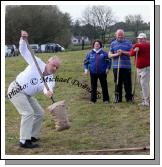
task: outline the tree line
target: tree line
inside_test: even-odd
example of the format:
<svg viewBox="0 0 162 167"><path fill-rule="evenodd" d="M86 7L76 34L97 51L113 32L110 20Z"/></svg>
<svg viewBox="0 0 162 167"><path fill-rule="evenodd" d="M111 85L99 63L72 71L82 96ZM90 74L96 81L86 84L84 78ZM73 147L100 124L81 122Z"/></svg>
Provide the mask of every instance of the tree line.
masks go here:
<svg viewBox="0 0 162 167"><path fill-rule="evenodd" d="M82 19L73 22L69 14L67 13L62 13L56 5L24 5L26 6L20 5L9 5L6 7L5 20L5 38L6 44L14 44L18 45L21 30L25 30L30 34L29 43L39 43L56 42L66 47L70 44L71 36L87 36L91 41L97 38L101 39L105 43L111 36L112 32L116 32L116 29L121 28L126 31L130 31L134 32L134 37L136 37L139 31L149 30L150 24L143 21L141 15L129 15L125 17L125 21L121 22L117 21L114 17L111 7L99 6L95 6L87 7L83 13Z"/></svg>
<svg viewBox="0 0 162 167"><path fill-rule="evenodd" d="M112 35L111 34L115 32L118 29L124 29L124 31L129 31L133 32L134 39L138 35L139 31L143 31L151 29L150 28L150 22L147 23L143 20L141 15L140 14L134 15L129 15L125 16L125 20L121 22L117 21L116 18L115 18L111 7L99 6L93 6L91 7L87 7L83 13L83 16L81 20L76 20L73 25L72 27L72 31L74 34L75 35L83 36L85 35L89 37L89 39L93 40L97 38L101 39L103 42L104 43L108 41L112 38Z"/></svg>
<svg viewBox="0 0 162 167"><path fill-rule="evenodd" d="M37 43L56 42L66 47L69 44L71 35L70 27L71 25L71 19L68 13L63 14L58 8L57 6L45 6L47 5L40 6L42 5L34 6L30 5L28 6L24 5L26 6L7 6L6 10L5 21L5 33L6 43L16 43L17 45L17 41L19 41L20 36L20 32L21 30L25 30L29 33L30 37L29 39L31 44L32 43Z"/></svg>

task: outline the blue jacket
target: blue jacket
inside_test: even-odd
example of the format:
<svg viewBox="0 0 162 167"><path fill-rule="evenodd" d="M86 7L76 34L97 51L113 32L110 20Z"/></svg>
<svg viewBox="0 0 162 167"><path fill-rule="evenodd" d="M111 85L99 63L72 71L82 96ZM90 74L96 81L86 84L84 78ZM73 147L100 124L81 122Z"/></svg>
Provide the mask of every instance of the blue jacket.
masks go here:
<svg viewBox="0 0 162 167"><path fill-rule="evenodd" d="M105 73L106 71L106 69L110 69L111 67L111 59L108 58L108 53L101 49L99 52L100 53L96 53L93 49L86 55L86 57L84 61L84 69L88 69L90 72L91 73L99 74L100 73Z"/></svg>

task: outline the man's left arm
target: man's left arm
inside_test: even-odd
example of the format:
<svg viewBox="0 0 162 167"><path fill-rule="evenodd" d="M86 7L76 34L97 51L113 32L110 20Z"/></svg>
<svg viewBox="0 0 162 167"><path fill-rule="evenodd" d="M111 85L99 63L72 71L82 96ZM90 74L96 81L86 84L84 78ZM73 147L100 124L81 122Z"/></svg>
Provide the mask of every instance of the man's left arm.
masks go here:
<svg viewBox="0 0 162 167"><path fill-rule="evenodd" d="M132 47L132 43L130 42L128 43L127 44L127 50L118 50L119 54L121 51L121 54L123 54L127 56L130 56L130 51Z"/></svg>
<svg viewBox="0 0 162 167"><path fill-rule="evenodd" d="M130 51L121 50L121 53L125 55L130 56Z"/></svg>
<svg viewBox="0 0 162 167"><path fill-rule="evenodd" d="M47 89L44 85L43 93L48 96L49 96L49 97L53 95L53 89L55 86L55 79L54 81L53 77L48 77L48 78L47 82L45 79L46 84L47 83L49 90L47 90Z"/></svg>

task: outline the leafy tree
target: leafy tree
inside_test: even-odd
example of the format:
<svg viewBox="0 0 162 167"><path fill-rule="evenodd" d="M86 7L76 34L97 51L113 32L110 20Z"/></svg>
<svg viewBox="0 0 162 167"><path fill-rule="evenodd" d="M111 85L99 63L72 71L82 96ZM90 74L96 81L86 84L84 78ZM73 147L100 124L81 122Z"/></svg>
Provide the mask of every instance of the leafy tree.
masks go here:
<svg viewBox="0 0 162 167"><path fill-rule="evenodd" d="M79 20L76 20L73 24L71 28L71 30L74 36L81 36L81 33L82 29L81 31L82 27L81 24Z"/></svg>
<svg viewBox="0 0 162 167"><path fill-rule="evenodd" d="M71 19L68 13L63 14L55 4L54 6L48 5L28 5L22 6L24 5L20 6L7 6L6 9L5 22L6 28L5 32L6 42L8 44L12 44L14 43L18 45L19 38L20 36L20 32L22 29L27 31L28 32L30 36L29 41L31 43L41 43L52 42L59 43L65 46L68 46L71 36L70 27L71 23Z"/></svg>

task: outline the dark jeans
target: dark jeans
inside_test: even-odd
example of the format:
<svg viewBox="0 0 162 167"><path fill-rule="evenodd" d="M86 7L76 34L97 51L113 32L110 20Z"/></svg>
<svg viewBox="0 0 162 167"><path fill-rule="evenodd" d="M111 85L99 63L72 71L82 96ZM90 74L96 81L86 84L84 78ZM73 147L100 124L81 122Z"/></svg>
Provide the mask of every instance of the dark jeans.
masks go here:
<svg viewBox="0 0 162 167"><path fill-rule="evenodd" d="M117 76L118 78L118 85L116 85L115 89L115 93L116 91L119 95L119 102L122 102L122 91L123 85L124 83L124 88L126 93L125 95L126 101L131 101L132 99L132 88L131 73L131 69L127 69L121 68L119 70L119 76L116 75L118 75L117 73L117 69L113 69L114 77L114 81L116 84L117 80Z"/></svg>
<svg viewBox="0 0 162 167"><path fill-rule="evenodd" d="M97 98L97 84L98 78L99 78L102 90L103 97L103 101L109 101L108 85L107 82L107 74L105 73L98 74L90 73L91 83L91 100L92 102L96 102Z"/></svg>

